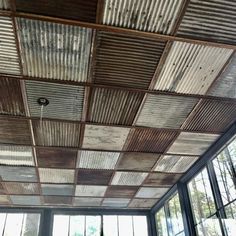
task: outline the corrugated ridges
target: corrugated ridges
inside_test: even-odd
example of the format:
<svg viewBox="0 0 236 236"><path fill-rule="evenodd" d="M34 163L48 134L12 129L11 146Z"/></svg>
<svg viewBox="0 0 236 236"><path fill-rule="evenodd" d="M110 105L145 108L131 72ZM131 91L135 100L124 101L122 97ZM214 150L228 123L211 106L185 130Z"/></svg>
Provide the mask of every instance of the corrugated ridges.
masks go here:
<svg viewBox="0 0 236 236"><path fill-rule="evenodd" d="M18 18L17 21L19 30L18 30L21 49L21 53L23 62L23 71L24 75L45 78L62 80L77 81L83 82L88 80L89 61L91 44L92 30L87 28L58 24L42 21L38 21L22 18Z"/></svg>
<svg viewBox="0 0 236 236"><path fill-rule="evenodd" d="M225 101L216 101L212 100L204 99L197 105L193 112L193 116L191 116L187 119L182 128L186 130L197 131L218 132L222 132L226 130L226 128L236 120L236 104Z"/></svg>
<svg viewBox="0 0 236 236"><path fill-rule="evenodd" d="M193 98L189 98L178 96L179 97L160 95L153 95L149 94L139 115L136 124L142 126L161 128L179 128L184 122L196 103L197 103L198 99Z"/></svg>
<svg viewBox="0 0 236 236"><path fill-rule="evenodd" d="M126 207L129 203L131 199L123 198L105 198L102 204L102 206L119 207Z"/></svg>
<svg viewBox="0 0 236 236"><path fill-rule="evenodd" d="M126 144L125 145L125 150L129 151L148 152L164 152L169 145L177 135L177 132L171 131L162 131L154 129L132 129L127 140L128 140Z"/></svg>
<svg viewBox="0 0 236 236"><path fill-rule="evenodd" d="M92 99L90 105L90 117L89 121L107 124L113 124L132 125L133 121L142 101L144 95L139 93L126 91L109 89L102 88L98 88L93 90L92 95Z"/></svg>
<svg viewBox="0 0 236 236"><path fill-rule="evenodd" d="M178 35L183 36L200 39L213 40L219 42L223 42L235 44L236 42L236 32L235 27L236 21L235 17L236 5L235 1L225 0L191 0L188 6L187 10L181 23L178 31Z"/></svg>
<svg viewBox="0 0 236 236"><path fill-rule="evenodd" d="M10 195L11 201L12 199L13 204L18 205L25 205L29 206L40 205L41 203L40 197L38 196L29 196L21 195L15 196L17 195L12 195L11 197Z"/></svg>
<svg viewBox="0 0 236 236"><path fill-rule="evenodd" d="M20 75L20 71L19 58L17 52L15 37L13 28L13 24L11 18L3 16L0 16L0 33L1 31L0 38L0 73L5 74L7 74Z"/></svg>
<svg viewBox="0 0 236 236"><path fill-rule="evenodd" d="M97 36L96 65L95 63L94 74L95 83L103 84L114 85L125 87L142 88L144 89L148 87L153 76L165 46L165 42L148 39L134 37L125 35L102 32L99 32Z"/></svg>
<svg viewBox="0 0 236 236"><path fill-rule="evenodd" d="M44 120L42 122L38 121L33 121L33 126L36 144L38 145L45 146L62 146L77 147L79 144L79 136L80 126L79 124L62 122L56 122Z"/></svg>
<svg viewBox="0 0 236 236"><path fill-rule="evenodd" d="M29 107L31 116L36 117L40 117L41 109L37 101L41 96L49 100L49 104L43 108L43 117L50 118L72 120L81 120L83 110L84 96L84 87L78 86L65 85L61 84L49 83L30 81L26 81L26 88Z"/></svg>
<svg viewBox="0 0 236 236"><path fill-rule="evenodd" d="M9 0L0 0L0 9L6 10L10 9L10 4Z"/></svg>
<svg viewBox="0 0 236 236"><path fill-rule="evenodd" d="M123 27L140 30L144 31L157 32L164 34L169 34L173 33L173 29L178 18L179 13L181 8L184 1L182 0L167 0L169 1L161 0L150 0L146 1L138 0L105 0L105 7L103 19L103 24L105 24Z"/></svg>
<svg viewBox="0 0 236 236"><path fill-rule="evenodd" d="M229 63L226 67L224 71L219 77L213 84L208 92L208 95L218 96L223 97L227 97L236 98L236 54L234 54L234 55Z"/></svg>
<svg viewBox="0 0 236 236"><path fill-rule="evenodd" d="M165 64L158 78L155 86L155 90L160 90L171 91L179 93L198 94L204 95L231 55L233 50L229 49L219 48L187 43L179 42L174 42L167 57Z"/></svg>
<svg viewBox="0 0 236 236"><path fill-rule="evenodd" d="M38 184L34 183L27 183L11 182L6 183L5 182L4 185L6 189L9 194L39 194L39 188Z"/></svg>

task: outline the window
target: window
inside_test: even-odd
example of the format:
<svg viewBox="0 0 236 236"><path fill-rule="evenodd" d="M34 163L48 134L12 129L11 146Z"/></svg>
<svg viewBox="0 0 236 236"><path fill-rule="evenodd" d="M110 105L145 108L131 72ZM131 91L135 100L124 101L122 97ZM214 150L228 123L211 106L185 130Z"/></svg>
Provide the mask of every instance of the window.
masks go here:
<svg viewBox="0 0 236 236"><path fill-rule="evenodd" d="M165 211L163 206L156 214L156 227L158 236L168 236L166 217Z"/></svg>

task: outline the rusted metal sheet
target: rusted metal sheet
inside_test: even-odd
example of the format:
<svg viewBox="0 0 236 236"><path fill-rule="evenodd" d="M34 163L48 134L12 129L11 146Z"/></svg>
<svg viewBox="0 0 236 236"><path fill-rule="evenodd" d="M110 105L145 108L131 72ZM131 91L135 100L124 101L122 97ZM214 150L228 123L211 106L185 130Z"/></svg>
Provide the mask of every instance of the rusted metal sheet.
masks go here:
<svg viewBox="0 0 236 236"><path fill-rule="evenodd" d="M39 167L66 168L75 168L76 163L77 151L78 150L66 149L62 149L42 148L36 148L36 150L37 162Z"/></svg>
<svg viewBox="0 0 236 236"><path fill-rule="evenodd" d="M34 2L30 1L20 0L16 0L16 7L17 11L21 11L25 12L38 14L58 17L78 20L80 21L91 22L95 23L96 19L97 4L97 0L83 1L85 0L65 0L67 1L61 0L42 0Z"/></svg>
<svg viewBox="0 0 236 236"><path fill-rule="evenodd" d="M197 155L196 157L192 156L180 156L168 155L164 155L158 160L155 169L155 171L163 172L176 173L183 173L187 171L196 161L199 157Z"/></svg>
<svg viewBox="0 0 236 236"><path fill-rule="evenodd" d="M105 198L102 204L102 206L109 207L127 207L128 203L129 205L130 199L126 198Z"/></svg>
<svg viewBox="0 0 236 236"><path fill-rule="evenodd" d="M75 195L78 196L86 196L99 197L103 197L106 191L107 187L107 186L88 185L77 185L76 188Z"/></svg>
<svg viewBox="0 0 236 236"><path fill-rule="evenodd" d="M14 205L21 205L34 206L41 205L41 201L39 196L33 196L17 195L10 195L10 197Z"/></svg>
<svg viewBox="0 0 236 236"><path fill-rule="evenodd" d="M0 195L3 194L7 193L6 192L5 188L4 190L3 184L0 183Z"/></svg>
<svg viewBox="0 0 236 236"><path fill-rule="evenodd" d="M143 198L145 199L133 199L129 205L129 208L152 208L157 201L157 199L147 199Z"/></svg>
<svg viewBox="0 0 236 236"><path fill-rule="evenodd" d="M168 146L173 140L177 136L177 132L166 130L167 131L162 131L154 129L150 129L136 128L131 131L128 138L127 137L127 142L125 145L124 149L128 151L147 152L164 152Z"/></svg>
<svg viewBox="0 0 236 236"><path fill-rule="evenodd" d="M88 78L89 60L90 55L92 31L91 29L67 25L52 23L44 21L38 21L22 18L17 18L18 25L18 29L23 65L23 71L24 75L42 78L85 82Z"/></svg>
<svg viewBox="0 0 236 236"><path fill-rule="evenodd" d="M130 153L122 153L118 164L117 167L117 169L122 170L135 170L146 171L150 171L156 162L158 160L159 156L158 154L146 153L136 153L132 152Z"/></svg>
<svg viewBox="0 0 236 236"><path fill-rule="evenodd" d="M179 28L177 35L191 38L195 38L214 41L227 43L234 44L236 43L236 32L235 27L236 21L235 17L236 5L235 1L225 0L210 0L212 1L204 0L191 0L188 6Z"/></svg>
<svg viewBox="0 0 236 236"><path fill-rule="evenodd" d="M5 10L9 10L10 8L10 0L0 0L0 9Z"/></svg>
<svg viewBox="0 0 236 236"><path fill-rule="evenodd" d="M231 60L228 64L223 72L219 77L214 83L211 87L208 92L208 95L224 97L236 98L236 54L234 54L234 55L231 59Z"/></svg>
<svg viewBox="0 0 236 236"><path fill-rule="evenodd" d="M78 159L77 166L78 168L93 169L105 169L109 170L110 169L114 169L120 154L116 152L110 152L90 151L79 151L78 154Z"/></svg>
<svg viewBox="0 0 236 236"><path fill-rule="evenodd" d="M195 131L218 132L222 132L226 130L236 119L236 104L225 101L217 101L205 99L203 99L194 110L193 113L195 115L189 117L186 121L183 126L183 129L188 130Z"/></svg>
<svg viewBox="0 0 236 236"><path fill-rule="evenodd" d="M1 31L0 38L0 73L5 74L20 75L20 71L19 58L17 53L17 49L16 45L15 36L13 28L13 24L11 18L3 16L0 16L0 33Z"/></svg>
<svg viewBox="0 0 236 236"><path fill-rule="evenodd" d="M97 36L96 62L94 69L94 79L95 83L113 85L125 87L138 88L142 88L144 89L148 87L153 76L165 46L165 41L158 41L150 39L146 39L124 35L104 32L99 32Z"/></svg>
<svg viewBox="0 0 236 236"><path fill-rule="evenodd" d="M27 194L33 194L38 195L39 193L39 187L37 183L28 183L10 182L5 182L4 185L6 189L9 194Z"/></svg>
<svg viewBox="0 0 236 236"><path fill-rule="evenodd" d="M10 203L9 199L7 195L0 195L0 205L6 205L10 204Z"/></svg>
<svg viewBox="0 0 236 236"><path fill-rule="evenodd" d="M150 0L146 1L138 0L105 0L105 7L103 19L103 24L105 24L134 29L145 31L156 32L164 34L172 34L175 24L178 19L182 5L185 2L182 0L171 0L167 1L163 0Z"/></svg>
<svg viewBox="0 0 236 236"><path fill-rule="evenodd" d="M198 101L198 99L178 96L174 97L175 96L155 95L149 94L139 115L136 124L142 126L161 128L180 128L180 127L186 119L189 114Z"/></svg>
<svg viewBox="0 0 236 236"><path fill-rule="evenodd" d="M165 188L161 187L157 188L151 187L141 187L139 191L138 192L135 197L138 198L156 198L158 199L162 197L169 189L170 188Z"/></svg>
<svg viewBox="0 0 236 236"><path fill-rule="evenodd" d="M197 133L183 132L181 132L177 139L175 141L172 145L167 152L168 153L173 154L200 155L204 153L216 140L219 136L218 134Z"/></svg>
<svg viewBox="0 0 236 236"><path fill-rule="evenodd" d="M49 205L47 204L52 205L71 205L72 201L72 197L58 196L44 196L44 204Z"/></svg>
<svg viewBox="0 0 236 236"><path fill-rule="evenodd" d="M74 185L70 185L56 184L41 184L42 192L43 195L50 195L54 196L59 195L63 195L70 196L74 194Z"/></svg>
<svg viewBox="0 0 236 236"><path fill-rule="evenodd" d="M101 123L106 124L115 124L128 125L132 125L132 124L137 113L144 96L143 94L135 92L126 91L109 89L101 88L96 88L98 89L93 89L91 102L90 103L90 114L89 121Z"/></svg>
<svg viewBox="0 0 236 236"><path fill-rule="evenodd" d="M140 187L132 186L109 186L106 192L106 197L112 197L110 198L114 197L117 198L121 197L126 198L131 198L135 195L139 188Z"/></svg>
<svg viewBox="0 0 236 236"><path fill-rule="evenodd" d="M134 186L138 186L142 184L145 179L148 175L148 173L140 172L127 172L117 171L114 176L112 180L112 185L123 185Z"/></svg>
<svg viewBox="0 0 236 236"><path fill-rule="evenodd" d="M179 93L196 94L200 94L204 95L231 55L233 50L229 49L219 48L195 44L186 43L180 42L174 42L167 57L166 61L158 78L154 90L162 90L175 92Z"/></svg>
<svg viewBox="0 0 236 236"><path fill-rule="evenodd" d="M74 200L74 206L87 207L91 207L100 206L103 199L104 198L91 198L93 197L87 198L83 198L75 197Z"/></svg>
<svg viewBox="0 0 236 236"><path fill-rule="evenodd" d="M128 134L130 130L129 128L101 126L90 125L86 125L85 128L84 138L83 143L83 148L97 149L108 150L122 150L124 144Z"/></svg>
<svg viewBox="0 0 236 236"><path fill-rule="evenodd" d="M63 146L74 147L78 147L79 143L79 135L80 125L75 123L63 122L56 122L44 120L42 122L38 121L33 121L33 127L35 136L35 140L37 145L46 146Z"/></svg>
<svg viewBox="0 0 236 236"><path fill-rule="evenodd" d="M43 117L50 118L72 120L81 120L82 116L84 99L84 87L78 86L64 85L60 84L39 82L31 81L26 81L26 86L27 98L30 112L31 116L36 117L40 117L41 113L41 107L37 101L40 98L48 98L49 104L43 108Z"/></svg>
<svg viewBox="0 0 236 236"><path fill-rule="evenodd" d="M77 176L77 182L78 184L91 185L108 185L113 174L113 171L103 170L79 170Z"/></svg>

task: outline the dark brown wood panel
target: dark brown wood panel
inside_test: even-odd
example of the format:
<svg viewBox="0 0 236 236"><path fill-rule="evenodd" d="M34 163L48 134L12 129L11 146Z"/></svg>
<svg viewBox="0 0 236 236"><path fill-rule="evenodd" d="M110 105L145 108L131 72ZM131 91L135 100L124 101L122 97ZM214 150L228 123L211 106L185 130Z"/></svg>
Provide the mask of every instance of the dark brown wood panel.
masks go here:
<svg viewBox="0 0 236 236"><path fill-rule="evenodd" d="M139 188L140 187L132 186L109 186L106 192L106 197L112 197L117 198L121 197L126 198L131 198L135 195Z"/></svg>
<svg viewBox="0 0 236 236"><path fill-rule="evenodd" d="M44 202L45 204L56 205L68 205L72 204L72 197L56 196L44 196Z"/></svg>

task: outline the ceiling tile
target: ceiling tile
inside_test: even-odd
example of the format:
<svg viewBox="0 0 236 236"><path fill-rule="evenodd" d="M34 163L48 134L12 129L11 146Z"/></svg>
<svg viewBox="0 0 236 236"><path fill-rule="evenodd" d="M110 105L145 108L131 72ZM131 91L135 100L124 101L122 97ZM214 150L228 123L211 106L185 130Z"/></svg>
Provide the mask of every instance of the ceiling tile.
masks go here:
<svg viewBox="0 0 236 236"><path fill-rule="evenodd" d="M186 130L196 131L217 132L222 132L226 130L235 120L236 122L236 104L228 101L211 100L207 99L203 99L195 108L193 111L193 116L191 116L187 119L182 128Z"/></svg>
<svg viewBox="0 0 236 236"><path fill-rule="evenodd" d="M10 204L10 203L9 199L7 195L0 195L0 205L6 205Z"/></svg>
<svg viewBox="0 0 236 236"><path fill-rule="evenodd" d="M138 192L135 197L138 198L158 198L158 199L162 197L169 189L170 188L161 188L145 187L141 187L139 191Z"/></svg>
<svg viewBox="0 0 236 236"><path fill-rule="evenodd" d="M105 198L102 204L102 206L107 207L127 207L128 203L129 205L130 199L122 198Z"/></svg>
<svg viewBox="0 0 236 236"><path fill-rule="evenodd" d="M74 185L70 185L56 184L41 184L42 192L43 195L61 195L70 196L74 194Z"/></svg>
<svg viewBox="0 0 236 236"><path fill-rule="evenodd" d="M114 0L105 0L105 8L103 18L103 24L111 25L128 28L145 31L156 32L163 34L172 34L174 29L184 2L183 0L178 1L172 0L167 1L163 0L151 0L144 3L144 2L137 0L131 0L128 2L125 0L118 1Z"/></svg>
<svg viewBox="0 0 236 236"><path fill-rule="evenodd" d="M29 106L30 115L33 117L40 117L41 113L41 107L38 103L38 98L44 98L48 99L49 103L48 105L43 107L43 117L48 118L60 119L71 120L81 120L82 116L84 99L84 87L78 86L74 86L62 84L50 83L31 81L26 81L26 86L27 98Z"/></svg>
<svg viewBox="0 0 236 236"><path fill-rule="evenodd" d="M79 151L78 154L78 159L77 166L78 168L93 169L114 169L120 154L121 153L115 152L110 152L90 151Z"/></svg>
<svg viewBox="0 0 236 236"><path fill-rule="evenodd" d="M80 125L76 123L62 122L58 122L43 120L42 122L38 121L33 121L33 126L35 137L36 146L37 145L46 146L61 146L76 147L79 145L79 141Z"/></svg>
<svg viewBox="0 0 236 236"><path fill-rule="evenodd" d="M147 178L144 183L145 186L163 186L168 187L174 185L179 179L182 175L182 174L163 173L158 173L160 172L156 173L151 173Z"/></svg>
<svg viewBox="0 0 236 236"><path fill-rule="evenodd" d="M49 205L47 204L52 205L71 205L72 203L72 197L56 196L44 196L44 204Z"/></svg>
<svg viewBox="0 0 236 236"><path fill-rule="evenodd" d="M220 135L214 134L199 133L181 132L177 139L175 141L169 149L168 152L169 154L174 153L172 154L177 154L196 155L200 155L204 153L216 140L219 136Z"/></svg>
<svg viewBox="0 0 236 236"><path fill-rule="evenodd" d="M96 60L94 68L94 79L95 83L101 84L118 86L125 87L147 89L152 79L159 61L163 52L165 45L165 41L159 41L151 39L131 36L122 34L118 34L107 32L101 32L101 31L97 33L97 41Z"/></svg>
<svg viewBox="0 0 236 236"><path fill-rule="evenodd" d="M74 176L75 172L74 170L64 169L55 169L43 168L39 168L39 172L40 182L45 183L74 183Z"/></svg>
<svg viewBox="0 0 236 236"><path fill-rule="evenodd" d="M36 148L36 152L38 165L40 167L47 167L66 168L75 168L76 162L77 150L73 149L45 148Z"/></svg>
<svg viewBox="0 0 236 236"><path fill-rule="evenodd" d="M40 205L41 203L40 197L38 196L31 196L21 195L15 196L17 195L11 195L10 197L13 203L13 204L18 205L25 205L29 206Z"/></svg>
<svg viewBox="0 0 236 236"><path fill-rule="evenodd" d="M113 174L113 171L101 170L79 170L77 176L77 182L78 184L91 185L108 185Z"/></svg>
<svg viewBox="0 0 236 236"><path fill-rule="evenodd" d="M156 90L162 90L180 93L195 94L200 94L204 95L231 55L234 50L215 47L211 47L203 45L186 43L182 42L174 42L170 50L162 70L157 80L155 87Z"/></svg>
<svg viewBox="0 0 236 236"><path fill-rule="evenodd" d="M28 183L10 182L5 182L4 185L6 189L9 194L23 194L21 195L29 194L33 194L37 195L40 194L39 187L37 183Z"/></svg>
<svg viewBox="0 0 236 236"><path fill-rule="evenodd" d="M21 146L0 145L0 164L3 165L22 166L34 166L34 159L32 149L31 147Z"/></svg>
<svg viewBox="0 0 236 236"><path fill-rule="evenodd" d="M88 185L78 185L77 184L76 189L75 195L78 196L86 196L99 197L103 197L105 194L107 187L108 186L102 186L90 185L92 186Z"/></svg>
<svg viewBox="0 0 236 236"><path fill-rule="evenodd" d="M187 9L182 20L177 33L178 35L183 37L194 38L211 41L222 42L235 45L236 41L235 37L236 33L234 26L236 24L236 20L233 16L235 16L236 6L234 1L226 0L210 0L212 1L204 0L190 0Z"/></svg>
<svg viewBox="0 0 236 236"><path fill-rule="evenodd" d="M151 129L135 128L137 129L132 129L127 140L128 140L126 144L125 145L125 149L128 151L149 152L164 152L169 145L177 135L177 132L167 130L163 131L162 131L155 129Z"/></svg>
<svg viewBox="0 0 236 236"><path fill-rule="evenodd" d="M17 18L18 27L18 31L21 50L21 55L23 62L23 71L24 75L32 77L53 79L67 81L75 81L84 82L88 80L89 57L90 55L91 45L92 29L69 25L58 24L50 22L34 20L23 18Z"/></svg>
<svg viewBox="0 0 236 236"><path fill-rule="evenodd" d="M10 0L0 0L0 9L7 10L11 9L10 8Z"/></svg>
<svg viewBox="0 0 236 236"><path fill-rule="evenodd" d="M104 198L83 198L75 197L74 200L74 206L85 207L91 207L100 206L103 199Z"/></svg>
<svg viewBox="0 0 236 236"><path fill-rule="evenodd" d="M119 197L127 198L131 198L135 195L138 190L139 187L133 186L109 186L106 192L106 197L111 198L121 198Z"/></svg>
<svg viewBox="0 0 236 236"><path fill-rule="evenodd" d="M148 173L138 172L125 172L119 171L117 172L116 172L112 180L111 184L114 185L125 185L136 186L141 185L146 177L147 177Z"/></svg>
<svg viewBox="0 0 236 236"><path fill-rule="evenodd" d="M0 183L0 195L3 194L7 193L6 192L6 190L5 190L3 185Z"/></svg>
<svg viewBox="0 0 236 236"><path fill-rule="evenodd" d="M20 167L4 166L0 166L0 178L4 181L13 181L30 182L37 182L37 177L35 168L27 167Z"/></svg>
<svg viewBox="0 0 236 236"><path fill-rule="evenodd" d="M83 144L83 148L99 149L110 150L122 150L124 144L128 134L130 130L129 128L116 127L104 126L87 125L86 124L85 129Z"/></svg>
<svg viewBox="0 0 236 236"><path fill-rule="evenodd" d="M148 94L143 107L139 115L137 120L136 125L143 126L161 128L179 128L184 122L191 111L198 101L199 99L186 97L178 96L156 95Z"/></svg>
<svg viewBox="0 0 236 236"><path fill-rule="evenodd" d="M0 33L1 31L0 40L0 46L1 44L0 51L0 72L1 74L5 74L20 75L21 73L19 62L19 58L17 53L17 49L14 32L12 19L10 17L0 16Z"/></svg>
<svg viewBox="0 0 236 236"><path fill-rule="evenodd" d="M28 121L24 120L16 119L7 118L9 119L0 119L0 132L1 134L0 139L0 143L19 144L26 145L30 145L31 143L31 137L30 132L29 125Z"/></svg>
<svg viewBox="0 0 236 236"><path fill-rule="evenodd" d="M159 156L158 154L146 153L137 153L131 152L129 153L122 153L118 164L117 167L117 169L122 170L135 170L146 171L150 171L156 162L158 160Z"/></svg>
<svg viewBox="0 0 236 236"><path fill-rule="evenodd" d="M0 108L0 114L7 115L21 116L25 116L25 112L24 105L21 92L20 81L16 79L2 78L0 80L0 99L1 103ZM0 57L0 62L1 60L1 55ZM0 51L1 53L1 48Z"/></svg>
<svg viewBox="0 0 236 236"><path fill-rule="evenodd" d="M140 106L144 96L142 93L133 92L129 91L119 90L100 88L96 88L92 90L89 114L89 121L98 123L111 124L132 125L133 121L138 110Z"/></svg>
<svg viewBox="0 0 236 236"><path fill-rule="evenodd" d="M151 208L156 204L157 200L158 199L147 199L143 198L145 199L133 199L129 205L129 208Z"/></svg>
<svg viewBox="0 0 236 236"><path fill-rule="evenodd" d="M187 171L196 161L200 157L196 156L197 157L191 156L183 156L167 155L163 155L157 162L155 169L155 171L163 172L176 173L183 173Z"/></svg>

